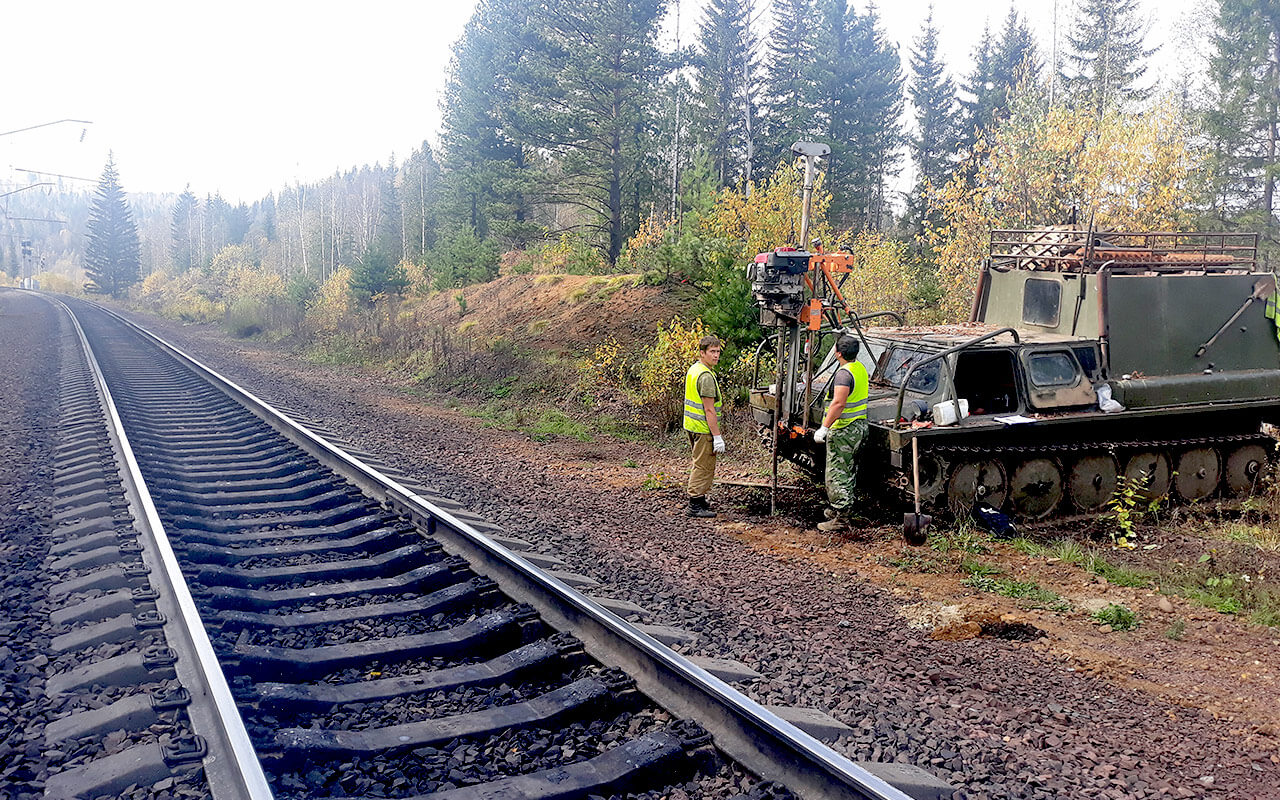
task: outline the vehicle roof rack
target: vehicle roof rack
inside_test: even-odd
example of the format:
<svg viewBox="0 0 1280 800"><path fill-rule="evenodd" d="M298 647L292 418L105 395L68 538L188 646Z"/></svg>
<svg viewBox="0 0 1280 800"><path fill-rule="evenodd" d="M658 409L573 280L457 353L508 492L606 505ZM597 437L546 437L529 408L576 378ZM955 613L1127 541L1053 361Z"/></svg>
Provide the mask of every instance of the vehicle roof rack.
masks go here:
<svg viewBox="0 0 1280 800"><path fill-rule="evenodd" d="M993 229L990 236L990 261L992 269L1088 273L1094 273L1105 267L1112 273L1159 273L1252 272L1257 270L1258 234L1234 232L1184 232L1162 231L1131 232L1083 229L1066 226L1035 229Z"/></svg>

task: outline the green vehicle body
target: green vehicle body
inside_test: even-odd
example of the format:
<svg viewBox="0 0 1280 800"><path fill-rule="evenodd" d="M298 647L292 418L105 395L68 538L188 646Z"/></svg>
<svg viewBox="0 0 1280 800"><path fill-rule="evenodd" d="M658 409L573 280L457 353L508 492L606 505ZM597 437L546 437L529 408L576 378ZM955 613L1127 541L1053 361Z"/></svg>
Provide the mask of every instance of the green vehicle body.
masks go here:
<svg viewBox="0 0 1280 800"><path fill-rule="evenodd" d="M913 327L828 326L818 347L826 348L841 331L859 336L865 345L860 356L872 377L865 467L883 482L920 497L925 506L961 513L983 502L1027 519L1100 511L1126 478L1151 497L1174 494L1184 501L1246 494L1257 489L1276 447L1267 426L1280 425L1280 338L1267 306L1275 291L1275 276L1258 268L1255 235L1221 233L1105 232L1059 228L992 232L990 254L983 264L968 324ZM793 412L778 424L777 381L751 392L752 411L763 430L779 429L778 454L818 473L821 451L801 430L817 428L825 406L825 388L836 362L829 353L783 402L794 412L800 395L809 398L799 425ZM970 415L949 425L946 412L964 405Z"/></svg>

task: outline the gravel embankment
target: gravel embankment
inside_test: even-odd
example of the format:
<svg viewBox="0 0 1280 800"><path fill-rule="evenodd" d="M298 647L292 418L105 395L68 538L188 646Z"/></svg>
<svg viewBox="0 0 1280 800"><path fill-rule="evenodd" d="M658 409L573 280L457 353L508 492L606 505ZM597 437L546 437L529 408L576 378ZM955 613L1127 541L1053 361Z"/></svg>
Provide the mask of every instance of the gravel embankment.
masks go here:
<svg viewBox="0 0 1280 800"><path fill-rule="evenodd" d="M266 348L242 344L170 323L148 319L141 322L269 401L294 409L550 553L605 584L603 591L650 608L657 621L698 632L694 653L740 660L768 677L745 691L763 703L820 707L857 731L837 747L856 760L903 760L933 770L975 798L1121 798L1194 797L1277 798L1280 794L1275 742L1199 712L1120 688L1047 659L1035 645L990 639L940 643L906 627L896 611L902 601L869 583L759 551L716 529L716 521L689 521L671 495L638 492L607 465L584 463L583 446L567 443L535 444L519 434L496 431L454 412L423 405L378 379L306 365ZM610 445L608 459L645 458L641 445Z"/></svg>
<svg viewBox="0 0 1280 800"><path fill-rule="evenodd" d="M22 800L41 797L48 764L44 742L44 726L51 717L51 707L43 692L50 635L43 563L50 543L52 435L57 419L56 405L59 356L53 307L46 301L12 292L0 292L0 429L0 608L0 733L0 797Z"/></svg>

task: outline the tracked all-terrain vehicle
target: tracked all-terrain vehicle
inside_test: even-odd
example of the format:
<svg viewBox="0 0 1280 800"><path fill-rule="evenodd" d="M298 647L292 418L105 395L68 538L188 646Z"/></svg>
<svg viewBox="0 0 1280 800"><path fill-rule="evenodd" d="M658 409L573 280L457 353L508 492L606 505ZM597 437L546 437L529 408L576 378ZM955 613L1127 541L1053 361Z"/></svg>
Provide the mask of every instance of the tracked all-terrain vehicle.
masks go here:
<svg viewBox="0 0 1280 800"><path fill-rule="evenodd" d="M1256 235L1232 233L1128 233L1070 228L993 231L968 324L909 327L887 312L860 315L844 302L841 286L851 273L850 255L784 249L759 255L749 271L762 322L774 331L760 346L778 355L773 378L759 378L750 398L754 417L775 454L820 475L823 449L811 439L827 405L827 384L837 365L831 344L843 332L862 339L861 359L871 377L863 485L875 480L900 489L928 508L966 513L979 502L1029 520L1102 511L1123 480L1148 497L1171 495L1188 502L1254 492L1277 445L1265 426L1280 424L1280 342L1274 317L1276 276L1258 271ZM896 327L875 327L891 316Z"/></svg>

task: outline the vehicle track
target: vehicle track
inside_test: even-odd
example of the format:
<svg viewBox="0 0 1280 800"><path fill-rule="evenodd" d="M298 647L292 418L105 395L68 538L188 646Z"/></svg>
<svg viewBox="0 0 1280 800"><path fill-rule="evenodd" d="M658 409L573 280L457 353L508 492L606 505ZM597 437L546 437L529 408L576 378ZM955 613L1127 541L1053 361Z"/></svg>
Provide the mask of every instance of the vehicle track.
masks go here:
<svg viewBox="0 0 1280 800"><path fill-rule="evenodd" d="M109 385L157 519L172 544L276 797L303 797L572 797L630 791L708 797L786 793L751 776L783 777L799 796L907 797L756 706L562 585L547 581L523 559L491 544L466 524L373 472L352 473L353 458L332 450L304 448L280 435L281 422L255 413L122 323L86 303L73 304ZM941 788L926 776L909 776L936 797ZM695 716L716 734L715 747L701 725L682 717ZM746 769L723 756L724 751L743 759Z"/></svg>

